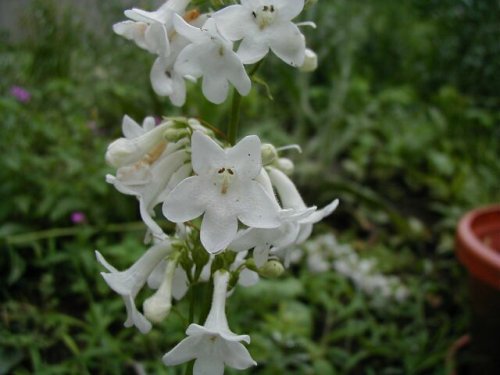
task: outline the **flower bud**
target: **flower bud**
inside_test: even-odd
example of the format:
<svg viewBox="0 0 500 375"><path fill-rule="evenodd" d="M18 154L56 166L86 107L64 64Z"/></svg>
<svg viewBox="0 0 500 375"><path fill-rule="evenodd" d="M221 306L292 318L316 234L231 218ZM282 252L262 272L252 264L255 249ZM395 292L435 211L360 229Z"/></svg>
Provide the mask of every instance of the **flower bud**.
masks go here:
<svg viewBox="0 0 500 375"><path fill-rule="evenodd" d="M165 319L168 315L170 311L172 306L170 301L166 301L156 297L156 294L151 297L145 300L143 307L146 318L155 323L159 323Z"/></svg>
<svg viewBox="0 0 500 375"><path fill-rule="evenodd" d="M176 261L169 261L166 267L164 279L158 290L150 297L144 301L143 308L145 317L157 324L167 317L170 312L172 305L171 301L172 297L172 287L173 279L177 263Z"/></svg>
<svg viewBox="0 0 500 375"><path fill-rule="evenodd" d="M316 53L310 49L306 49L305 51L305 55L304 62L300 69L302 72L311 72L317 69L318 65L318 61Z"/></svg>
<svg viewBox="0 0 500 375"><path fill-rule="evenodd" d="M278 154L276 149L272 144L267 143L263 144L262 144L261 148L262 162L263 165L267 165L272 163L278 158Z"/></svg>
<svg viewBox="0 0 500 375"><path fill-rule="evenodd" d="M283 274L284 270L284 267L282 263L277 260L268 260L263 266L258 269L259 274L265 277L271 278L275 278L279 277Z"/></svg>
<svg viewBox="0 0 500 375"><path fill-rule="evenodd" d="M188 129L184 128L168 128L163 134L163 136L167 141L172 142L176 142L183 138L191 136L190 135L190 133Z"/></svg>
<svg viewBox="0 0 500 375"><path fill-rule="evenodd" d="M290 159L286 158L279 158L277 161L276 166L277 168L287 175L291 175L293 173L294 169L294 164Z"/></svg>
<svg viewBox="0 0 500 375"><path fill-rule="evenodd" d="M123 166L132 164L140 160L149 152L159 144L164 141L162 135L167 127L168 127L173 123L167 122L160 125L146 133L138 137L132 139L120 138L111 143L108 147L105 158L108 164L118 168Z"/></svg>

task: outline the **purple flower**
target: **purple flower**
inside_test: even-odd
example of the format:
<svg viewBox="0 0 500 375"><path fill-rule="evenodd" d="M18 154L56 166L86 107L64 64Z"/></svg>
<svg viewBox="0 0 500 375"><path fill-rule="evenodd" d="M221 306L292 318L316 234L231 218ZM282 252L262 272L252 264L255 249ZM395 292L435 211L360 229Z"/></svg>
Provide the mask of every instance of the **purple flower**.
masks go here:
<svg viewBox="0 0 500 375"><path fill-rule="evenodd" d="M83 212L79 211L76 211L71 214L71 220L73 224L81 224L85 222L86 220L86 216Z"/></svg>
<svg viewBox="0 0 500 375"><path fill-rule="evenodd" d="M20 86L12 86L10 90L10 94L15 97L18 101L22 103L26 103L30 101L31 99L31 95L29 91L28 91L24 88Z"/></svg>

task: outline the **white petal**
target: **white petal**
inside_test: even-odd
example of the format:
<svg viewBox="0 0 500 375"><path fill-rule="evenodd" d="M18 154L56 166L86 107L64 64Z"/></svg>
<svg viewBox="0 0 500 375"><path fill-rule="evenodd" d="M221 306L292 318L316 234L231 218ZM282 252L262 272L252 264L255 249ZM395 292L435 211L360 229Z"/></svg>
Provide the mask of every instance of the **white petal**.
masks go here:
<svg viewBox="0 0 500 375"><path fill-rule="evenodd" d="M174 70L181 76L191 76L195 78L200 78L203 74L203 55L207 53L210 49L211 45L190 44L181 51L178 56L174 66Z"/></svg>
<svg viewBox="0 0 500 375"><path fill-rule="evenodd" d="M163 215L169 220L173 222L185 222L196 218L204 212L206 208L203 198L205 192L204 186L205 188L204 180L198 176L193 176L184 180L172 190L166 199L163 205Z"/></svg>
<svg viewBox="0 0 500 375"><path fill-rule="evenodd" d="M247 136L241 140L234 146L227 150L227 158L234 166L239 177L246 179L252 179L258 176L262 168L261 155L261 143L259 137L255 135Z"/></svg>
<svg viewBox="0 0 500 375"><path fill-rule="evenodd" d="M299 30L297 26L290 22L281 23L275 27L270 27L269 34L269 44L271 49L278 57L291 66L298 67L302 66L305 58L305 39Z"/></svg>
<svg viewBox="0 0 500 375"><path fill-rule="evenodd" d="M246 96L250 92L251 86L251 81L240 59L233 51L228 49L226 52L226 68L224 72L226 77L229 81L236 89L242 96Z"/></svg>
<svg viewBox="0 0 500 375"><path fill-rule="evenodd" d="M154 117L152 116L148 116L143 120L142 127L143 128L145 132L147 132L151 130L156 126L156 122Z"/></svg>
<svg viewBox="0 0 500 375"><path fill-rule="evenodd" d="M320 221L325 217L330 215L337 207L339 203L339 199L335 199L335 200L320 210L317 210L307 217L299 221L302 225L302 223L314 224Z"/></svg>
<svg viewBox="0 0 500 375"><path fill-rule="evenodd" d="M253 252L253 256L255 263L255 265L259 268L261 267L267 262L269 255L270 248L267 246L256 246Z"/></svg>
<svg viewBox="0 0 500 375"><path fill-rule="evenodd" d="M204 357L197 358L194 364L193 375L223 375L224 371L224 364L220 359L209 356L202 356Z"/></svg>
<svg viewBox="0 0 500 375"><path fill-rule="evenodd" d="M150 52L158 54L161 58L166 59L170 52L169 42L166 30L164 25L155 22L149 26L146 30L145 35L145 39L150 51Z"/></svg>
<svg viewBox="0 0 500 375"><path fill-rule="evenodd" d="M215 331L209 330L203 326L200 325L195 323L191 323L186 330L186 334L189 336L202 336L214 334Z"/></svg>
<svg viewBox="0 0 500 375"><path fill-rule="evenodd" d="M172 294L175 299L178 300L182 299L185 295L188 289L188 279L186 273L182 267L177 267L176 271L175 272L172 287Z"/></svg>
<svg viewBox="0 0 500 375"><path fill-rule="evenodd" d="M271 196L275 198L276 198L274 192L270 178L265 168L261 168L259 175L254 179L263 186L265 191Z"/></svg>
<svg viewBox="0 0 500 375"><path fill-rule="evenodd" d="M258 283L259 279L259 275L255 272L248 269L243 269L240 273L238 282L241 286L246 287L252 286Z"/></svg>
<svg viewBox="0 0 500 375"><path fill-rule="evenodd" d="M119 272L101 273L107 284L116 292L121 295L131 295L134 297L143 286L147 280L148 277L157 265L171 250L170 241L164 241L164 242L154 245L135 262L131 267L124 271ZM96 254L101 263L103 259L101 254Z"/></svg>
<svg viewBox="0 0 500 375"><path fill-rule="evenodd" d="M165 365L170 366L174 366L191 360L197 357L198 353L200 349L199 346L201 340L201 336L190 336L185 338L171 350L163 356L162 360Z"/></svg>
<svg viewBox="0 0 500 375"><path fill-rule="evenodd" d="M118 270L106 261L106 260L101 253L97 250L95 250L95 254L98 262L105 268L110 272L119 272Z"/></svg>
<svg viewBox="0 0 500 375"><path fill-rule="evenodd" d="M289 177L279 170L275 168L269 168L269 176L278 193L281 203L284 208L291 208L299 210L302 210L306 208L306 206L295 185L290 179Z"/></svg>
<svg viewBox="0 0 500 375"><path fill-rule="evenodd" d="M205 97L211 102L215 104L219 104L223 103L226 99L228 94L229 87L229 83L226 79L208 74L205 74L203 78L202 87L202 91Z"/></svg>
<svg viewBox="0 0 500 375"><path fill-rule="evenodd" d="M144 129L130 117L126 114L123 118L122 123L122 131L125 137L129 139L135 138L140 136L145 133Z"/></svg>
<svg viewBox="0 0 500 375"><path fill-rule="evenodd" d="M138 8L131 8L133 9L128 9L124 11L125 16L134 21L150 23L156 20L151 17L152 12L148 12Z"/></svg>
<svg viewBox="0 0 500 375"><path fill-rule="evenodd" d="M310 236L312 232L313 226L312 224L303 224L300 226L300 230L299 233L295 242L296 244L300 244L306 241Z"/></svg>
<svg viewBox="0 0 500 375"><path fill-rule="evenodd" d="M147 50L148 48L145 39L145 32L148 26L146 23L141 22L127 21L123 21L113 25L113 31L117 34L124 37L129 40L133 40L139 47Z"/></svg>
<svg viewBox="0 0 500 375"><path fill-rule="evenodd" d="M173 74L172 78L173 82L173 88L172 92L169 96L171 101L174 106L180 107L184 105L186 98L186 87L184 79L179 75L175 73L171 73Z"/></svg>
<svg viewBox="0 0 500 375"><path fill-rule="evenodd" d="M238 49L237 54L241 61L245 64L251 64L255 63L259 61L267 54L269 50L269 46L267 40L258 37L258 33L254 35L245 37L241 43Z"/></svg>
<svg viewBox="0 0 500 375"><path fill-rule="evenodd" d="M234 238L237 232L237 218L226 213L223 207L219 207L217 208L211 208L206 211L202 223L200 237L202 243L206 250L211 253L216 253L226 248Z"/></svg>
<svg viewBox="0 0 500 375"><path fill-rule="evenodd" d="M192 42L201 42L207 39L202 30L189 24L181 17L176 13L173 18L174 27L178 33L188 39Z"/></svg>
<svg viewBox="0 0 500 375"><path fill-rule="evenodd" d="M287 21L291 20L301 13L304 7L304 0L273 0L277 10L278 17L282 20L287 20Z"/></svg>
<svg viewBox="0 0 500 375"><path fill-rule="evenodd" d="M142 333L144 334L148 333L151 329L152 325L144 316L144 315L137 310L134 300L131 296L123 296L124 303L126 307L127 315L127 319L123 325L128 328L134 326Z"/></svg>
<svg viewBox="0 0 500 375"><path fill-rule="evenodd" d="M157 95L162 96L170 96L173 92L173 83L171 78L167 76L163 62L161 58L157 58L154 63L151 70L150 75L151 84L153 89Z"/></svg>
<svg viewBox="0 0 500 375"><path fill-rule="evenodd" d="M166 261L162 260L155 268L149 276L147 280L148 287L152 289L158 289L160 286L164 278L166 266Z"/></svg>
<svg viewBox="0 0 500 375"><path fill-rule="evenodd" d="M223 149L211 138L200 131L195 131L192 136L191 142L192 150L192 163L194 172L200 175L206 175L215 167L219 167L224 162L226 155Z"/></svg>
<svg viewBox="0 0 500 375"><path fill-rule="evenodd" d="M240 186L241 196L246 198L240 201L238 209L238 217L241 222L249 227L264 228L273 228L278 227L281 223L279 216L279 211L280 209L276 202L267 194L262 186L255 181L249 181Z"/></svg>
<svg viewBox="0 0 500 375"><path fill-rule="evenodd" d="M165 201L169 193L182 181L190 176L192 172L192 168L190 163L187 163L182 166L175 172L171 176L165 189L160 194L156 200L155 204L157 204Z"/></svg>
<svg viewBox="0 0 500 375"><path fill-rule="evenodd" d="M244 345L238 342L225 342L220 344L224 346L222 349L224 354L224 360L225 364L233 368L240 370L246 369L257 364L252 358L250 354Z"/></svg>
<svg viewBox="0 0 500 375"><path fill-rule="evenodd" d="M229 246L230 249L236 252L241 252L246 251L256 246L256 244L260 243L261 235L260 230L253 228L249 228L239 232L238 233L237 237L233 240Z"/></svg>
<svg viewBox="0 0 500 375"><path fill-rule="evenodd" d="M249 30L255 23L252 18L251 10L241 5L230 5L214 13L212 17L214 18L218 29L223 36L229 40L234 41L241 40L246 34L247 36Z"/></svg>

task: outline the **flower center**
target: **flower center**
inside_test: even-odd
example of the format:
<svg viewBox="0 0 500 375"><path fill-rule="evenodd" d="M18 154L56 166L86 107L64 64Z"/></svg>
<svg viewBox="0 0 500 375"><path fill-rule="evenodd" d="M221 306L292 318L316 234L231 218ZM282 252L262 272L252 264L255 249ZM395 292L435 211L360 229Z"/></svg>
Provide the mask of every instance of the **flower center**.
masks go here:
<svg viewBox="0 0 500 375"><path fill-rule="evenodd" d="M261 30L273 23L276 13L276 8L272 5L264 5L252 11L252 15L259 26Z"/></svg>
<svg viewBox="0 0 500 375"><path fill-rule="evenodd" d="M221 194L226 194L233 178L235 173L234 173L233 169L229 168L221 167L217 172L217 179L221 188Z"/></svg>

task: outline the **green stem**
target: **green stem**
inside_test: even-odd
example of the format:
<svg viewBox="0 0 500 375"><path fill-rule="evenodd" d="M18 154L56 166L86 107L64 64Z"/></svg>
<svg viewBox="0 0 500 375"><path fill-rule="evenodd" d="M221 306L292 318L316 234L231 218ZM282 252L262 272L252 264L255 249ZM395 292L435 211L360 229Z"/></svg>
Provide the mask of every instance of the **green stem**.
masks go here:
<svg viewBox="0 0 500 375"><path fill-rule="evenodd" d="M233 92L232 102L227 134L228 134L228 140L231 145L235 145L239 127L241 105L242 97L235 88ZM252 78L256 73L262 64L263 60L261 60L253 66L249 74L249 77Z"/></svg>
<svg viewBox="0 0 500 375"><path fill-rule="evenodd" d="M234 145L235 143L238 131L240 115L240 110L241 106L242 96L238 93L236 89L234 89L233 94L231 110L228 129L228 140L231 145Z"/></svg>

